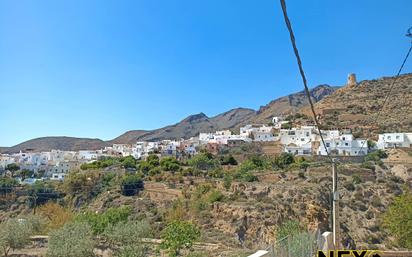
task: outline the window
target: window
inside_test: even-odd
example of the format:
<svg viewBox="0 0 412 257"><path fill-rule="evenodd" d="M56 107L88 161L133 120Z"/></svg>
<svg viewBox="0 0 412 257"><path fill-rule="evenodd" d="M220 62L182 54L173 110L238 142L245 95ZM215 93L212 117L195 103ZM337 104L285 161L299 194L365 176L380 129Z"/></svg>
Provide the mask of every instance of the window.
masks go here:
<svg viewBox="0 0 412 257"><path fill-rule="evenodd" d="M330 143L326 143L326 147L330 147Z"/></svg>
<svg viewBox="0 0 412 257"><path fill-rule="evenodd" d="M400 139L400 136L396 136L396 139Z"/></svg>
<svg viewBox="0 0 412 257"><path fill-rule="evenodd" d="M304 138L301 138L302 143L304 140Z"/></svg>
<svg viewBox="0 0 412 257"><path fill-rule="evenodd" d="M348 143L345 143L345 146L348 146Z"/></svg>
<svg viewBox="0 0 412 257"><path fill-rule="evenodd" d="M387 139L390 140L391 138L391 136L387 136Z"/></svg>
<svg viewBox="0 0 412 257"><path fill-rule="evenodd" d="M345 141L345 137L343 137L342 140Z"/></svg>

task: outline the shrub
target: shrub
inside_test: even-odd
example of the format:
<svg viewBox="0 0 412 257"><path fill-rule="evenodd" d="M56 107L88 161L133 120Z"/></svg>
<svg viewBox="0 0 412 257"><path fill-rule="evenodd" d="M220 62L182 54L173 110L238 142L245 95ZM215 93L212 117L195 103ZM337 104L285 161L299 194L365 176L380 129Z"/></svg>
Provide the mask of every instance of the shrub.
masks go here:
<svg viewBox="0 0 412 257"><path fill-rule="evenodd" d="M127 158L126 156L122 162L122 166L127 169L135 169L136 167L136 159L132 156L127 156Z"/></svg>
<svg viewBox="0 0 412 257"><path fill-rule="evenodd" d="M146 160L150 165L154 167L159 166L159 158L158 156L154 154L150 154L147 158Z"/></svg>
<svg viewBox="0 0 412 257"><path fill-rule="evenodd" d="M50 233L47 253L47 257L92 257L94 256L94 249L95 243L93 239L92 231L89 224L84 223L69 223L60 229Z"/></svg>
<svg viewBox="0 0 412 257"><path fill-rule="evenodd" d="M209 153L200 153L189 160L188 163L191 166L196 169L203 170L211 170L216 168L219 166L219 162L213 158L213 156Z"/></svg>
<svg viewBox="0 0 412 257"><path fill-rule="evenodd" d="M166 227L162 232L162 236L163 241L160 248L167 249L170 256L178 256L181 250L187 248L185 249L190 249L195 241L197 241L200 237L200 230L193 224L189 222L185 221L173 221L166 226Z"/></svg>
<svg viewBox="0 0 412 257"><path fill-rule="evenodd" d="M352 183L354 184L358 184L362 183L362 179L358 174L354 174L353 176L352 174Z"/></svg>
<svg viewBox="0 0 412 257"><path fill-rule="evenodd" d="M223 165L237 165L238 163L236 159L230 154L230 155L221 156L220 159L220 164Z"/></svg>
<svg viewBox="0 0 412 257"><path fill-rule="evenodd" d="M291 164L295 162L294 155L290 153L281 153L280 155L275 158L274 163L276 166L282 169L286 168L287 167Z"/></svg>
<svg viewBox="0 0 412 257"><path fill-rule="evenodd" d="M137 194L140 190L144 188L144 184L143 181L139 175L127 175L125 176L124 176L121 182L121 190L123 195L128 196L132 196Z"/></svg>
<svg viewBox="0 0 412 257"><path fill-rule="evenodd" d="M209 204L210 203L212 203L221 201L225 198L224 197L223 193L217 190L211 190L213 191L209 192L208 196L207 196Z"/></svg>
<svg viewBox="0 0 412 257"><path fill-rule="evenodd" d="M172 157L166 157L160 160L160 166L161 166L163 170L168 171L176 172L177 171L180 169L180 164L178 160L176 158Z"/></svg>
<svg viewBox="0 0 412 257"><path fill-rule="evenodd" d="M226 174L223 179L223 183L226 190L228 190L232 187L231 186L233 180L232 176L231 176L227 174Z"/></svg>
<svg viewBox="0 0 412 257"><path fill-rule="evenodd" d="M395 199L387 211L384 216L383 222L384 226L396 240L399 246L407 248L412 250L412 193L409 191L405 191L403 194L395 198Z"/></svg>
<svg viewBox="0 0 412 257"><path fill-rule="evenodd" d="M277 228L276 235L277 240L279 240L289 235L293 235L302 232L302 229L298 221L293 220L289 220L284 222Z"/></svg>
<svg viewBox="0 0 412 257"><path fill-rule="evenodd" d="M0 224L0 247L5 257L7 257L10 251L16 249L20 249L26 246L30 241L30 237L33 230L32 225L24 220L20 219L10 219L6 221L1 223Z"/></svg>
<svg viewBox="0 0 412 257"><path fill-rule="evenodd" d="M11 193L12 191L12 187L16 187L14 186L18 185L18 181L16 179L5 177L1 177L0 180L0 194L4 194Z"/></svg>
<svg viewBox="0 0 412 257"><path fill-rule="evenodd" d="M86 212L77 216L75 221L82 223L86 223L90 225L93 234L97 235L101 234L110 226L120 223L126 222L131 213L131 209L128 207L120 207L118 208L110 208L104 212L100 213Z"/></svg>
<svg viewBox="0 0 412 257"><path fill-rule="evenodd" d="M151 229L149 225L146 221L133 221L125 223L118 223L114 225L109 226L103 235L114 250L116 257L141 257L146 256L147 249L140 239L151 236Z"/></svg>
<svg viewBox="0 0 412 257"><path fill-rule="evenodd" d="M7 170L11 172L14 172L20 169L20 167L15 163L10 163L12 164L8 164L6 167L6 171Z"/></svg>
<svg viewBox="0 0 412 257"><path fill-rule="evenodd" d="M69 209L65 208L58 204L53 202L49 202L42 206L38 209L38 214L45 219L47 223L46 226L46 230L54 230L58 229L62 227L73 220L74 216L72 212Z"/></svg>

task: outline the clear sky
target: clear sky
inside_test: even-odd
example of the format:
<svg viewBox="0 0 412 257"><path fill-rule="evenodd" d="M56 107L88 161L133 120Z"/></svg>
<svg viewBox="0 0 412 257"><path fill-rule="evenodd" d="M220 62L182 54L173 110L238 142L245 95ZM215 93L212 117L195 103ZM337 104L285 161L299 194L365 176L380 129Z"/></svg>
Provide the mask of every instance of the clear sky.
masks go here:
<svg viewBox="0 0 412 257"><path fill-rule="evenodd" d="M303 89L301 84L278 0L109 0L0 0L0 146L10 146L35 137L59 135L111 139L128 130L137 129L152 129L175 123L189 115L201 112L212 116L236 107L257 108L273 99ZM326 83L333 85L344 85L348 73L355 72L360 80L394 75L410 44L404 35L412 23L412 0L350 0L341 1L319 0L308 1L288 0L288 11L293 24L310 86ZM411 73L412 65L410 61L403 71Z"/></svg>

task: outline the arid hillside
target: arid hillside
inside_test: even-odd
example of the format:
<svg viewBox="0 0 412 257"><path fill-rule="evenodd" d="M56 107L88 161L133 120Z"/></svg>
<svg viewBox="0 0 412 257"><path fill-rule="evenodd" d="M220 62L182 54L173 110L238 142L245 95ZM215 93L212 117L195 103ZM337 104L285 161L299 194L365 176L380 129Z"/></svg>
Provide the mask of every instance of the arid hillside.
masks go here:
<svg viewBox="0 0 412 257"><path fill-rule="evenodd" d="M385 77L373 80L365 80L353 85L347 85L337 90L314 105L319 117L323 127L330 128L351 128L359 135L368 136L372 136L382 132L411 131L412 127L412 73L399 76L391 91L394 80L394 77ZM310 109L306 106L300 112L310 115ZM387 97L386 104L382 110L382 105Z"/></svg>

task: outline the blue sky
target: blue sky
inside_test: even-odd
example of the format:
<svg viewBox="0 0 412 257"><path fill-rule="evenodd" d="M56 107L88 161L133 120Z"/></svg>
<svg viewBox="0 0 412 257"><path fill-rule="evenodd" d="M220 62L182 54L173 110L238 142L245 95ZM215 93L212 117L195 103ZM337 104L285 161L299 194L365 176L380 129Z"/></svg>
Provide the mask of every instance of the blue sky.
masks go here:
<svg viewBox="0 0 412 257"><path fill-rule="evenodd" d="M137 129L153 129L177 122L188 115L203 112L210 116L238 107L257 108L273 99L303 89L301 84L278 0L209 0L205 1L189 0L112 0L108 1L98 0L0 0L0 142L0 146L10 146L35 137L59 135L111 139L128 130ZM302 1L288 0L288 9L295 31L310 86L326 83L333 85L344 85L348 73L355 72L360 80L394 75L410 43L404 34L412 24L412 0L381 1L371 0L334 1L324 0ZM410 61L403 71L411 73L412 65Z"/></svg>

